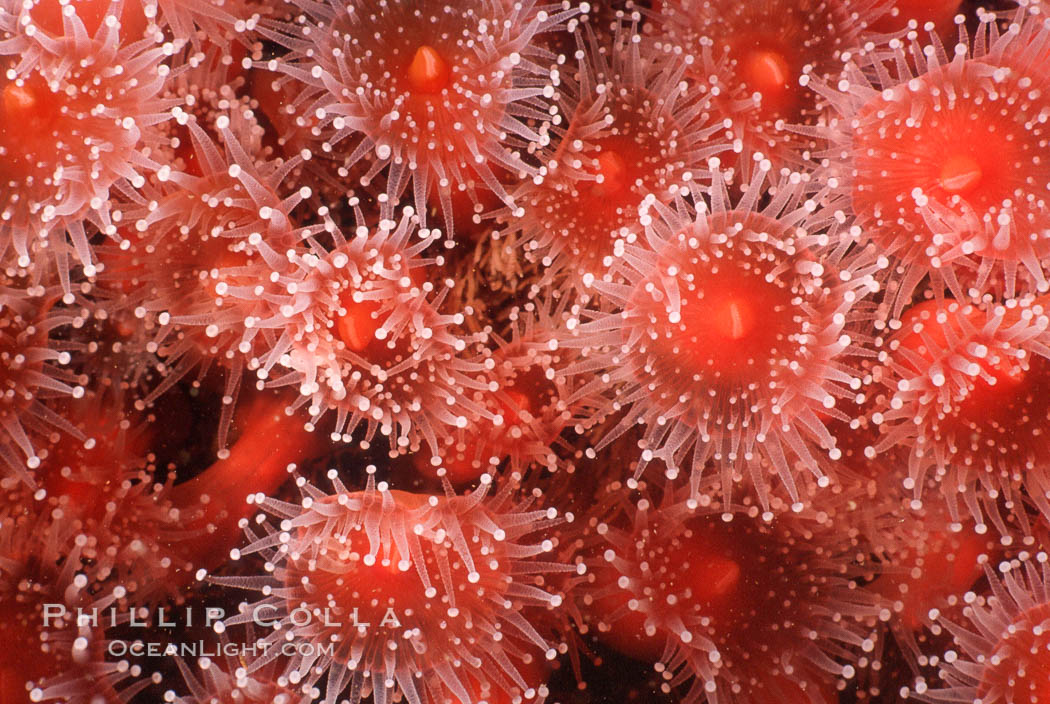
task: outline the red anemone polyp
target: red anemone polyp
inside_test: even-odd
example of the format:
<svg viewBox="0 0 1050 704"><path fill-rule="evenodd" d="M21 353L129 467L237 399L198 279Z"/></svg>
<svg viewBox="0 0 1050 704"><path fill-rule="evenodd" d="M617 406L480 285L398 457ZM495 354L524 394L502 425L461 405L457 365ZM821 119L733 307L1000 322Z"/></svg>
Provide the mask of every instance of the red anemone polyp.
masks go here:
<svg viewBox="0 0 1050 704"><path fill-rule="evenodd" d="M513 193L521 212L508 215L508 233L515 233L528 255L576 286L585 275L602 276L606 271L618 241L635 241L642 233L637 210L649 194L668 203L679 189L708 174L708 159L731 148L730 142L717 136L725 127L712 109L704 87L691 94L684 80L687 62L681 55L641 52L637 25L616 25L611 47L599 49L595 36L586 33L578 40L583 59L575 75L565 76L560 101L563 114L551 129L552 146L545 156L547 169L543 179L525 182Z"/></svg>
<svg viewBox="0 0 1050 704"><path fill-rule="evenodd" d="M23 267L49 256L59 267L66 290L70 291L67 238L89 277L96 270L90 239L96 230L109 237L117 233L112 217L111 190L141 185L146 175L160 166L147 155L160 139L155 125L170 106L160 95L169 70L160 44L148 41L123 43L118 22L101 21L89 35L73 4L65 4L70 11L54 37L37 29L34 12L52 19L51 4L24 3L0 15L0 32L4 47L0 52L0 125L0 252L13 247ZM84 3L87 15L101 11L100 3ZM119 8L120 3L111 3L107 9Z"/></svg>
<svg viewBox="0 0 1050 704"><path fill-rule="evenodd" d="M527 620L531 612L559 606L560 598L526 584L527 577L561 569L552 563L533 559L554 548L549 540L534 541L530 536L554 524L555 510L519 508L507 490L489 497L487 482L469 495L452 497L422 495L390 490L370 477L367 490L348 492L333 471L329 473L338 492L329 496L300 481L305 493L301 506L259 497L255 502L280 522L279 527L266 522L266 537L249 533L251 543L233 554L237 557L259 552L276 567L267 578L215 577L217 583L263 590L264 598L225 625L251 621L258 614L281 627L264 636L268 643L333 644L333 650L320 658L293 656L286 672L310 686L327 673L327 702L333 702L352 681L351 696L355 703L375 691L377 696L404 696L410 699L475 701L470 691L511 691L516 687L530 699L536 692L507 655L553 658L556 652Z"/></svg>
<svg viewBox="0 0 1050 704"><path fill-rule="evenodd" d="M1041 43L1030 40L1036 20L1025 20L1000 35L989 14L972 38L963 35L951 56L934 36L925 48L915 39L894 42L891 51L871 54L849 66L837 87L813 81L835 109L828 123L831 146L825 154L828 194L847 198L863 237L895 260L898 281L892 313L897 316L924 277L929 276L936 294L947 288L956 299L988 292L1008 297L1048 289L1044 263L1050 254L1050 164L1043 158L1048 138L1046 123L1050 110L1043 68L1035 58Z"/></svg>
<svg viewBox="0 0 1050 704"><path fill-rule="evenodd" d="M593 281L594 288L617 307L609 312L584 312L565 334L563 346L602 349L603 379L586 384L577 394L609 394L608 407L617 411L623 397L631 400L620 425L598 444L600 449L626 428L642 422L647 428L640 472L654 458L662 459L671 477L687 467L695 487L709 460L713 460L728 492L737 475L750 476L764 496L772 472L797 496L795 472L802 468L822 479L839 453L824 423L839 399L851 399L861 383L849 370L848 359L855 350L850 331L860 314L853 306L875 289L875 261L819 259L814 252L826 236L808 231L806 223L815 209L798 200L798 191L787 181L767 208L755 207L762 189L760 175L734 207L717 178L711 187L711 212L705 200L698 211L680 202L673 208L646 201L647 247L627 246L616 270L627 285ZM580 366L591 370L597 361L594 350Z"/></svg>
<svg viewBox="0 0 1050 704"><path fill-rule="evenodd" d="M876 375L885 388L874 396L872 418L882 433L872 449L879 453L901 446L908 454L909 479L905 482L919 500L928 478L940 483L949 496L950 507L956 504L955 492L970 493L990 484L1010 493L1022 484L1044 513L1050 513L1048 468L1050 456L1042 438L1050 413L1050 319L1040 305L1029 300L979 305L948 300L923 302L905 311L900 328L890 339Z"/></svg>
<svg viewBox="0 0 1050 704"><path fill-rule="evenodd" d="M6 704L24 704L62 701L70 704L125 703L149 684L149 679L141 679L142 667L107 656L105 614L128 595L124 587L107 588L78 571L82 564L81 540L77 537L74 524L58 515L35 514L28 508L33 500L23 486L5 494L0 512L0 636L22 646L0 650L0 696Z"/></svg>
<svg viewBox="0 0 1050 704"><path fill-rule="evenodd" d="M68 369L72 359L69 352L53 349L49 340L50 334L74 322L75 316L54 309L61 292L41 286L23 287L27 282L10 278L0 272L0 465L5 475L12 475L31 485L35 483L31 472L40 467L41 461L38 451L43 440L56 430L72 435L64 440L68 442L83 442L85 438L72 424L47 407L41 400L49 397L80 397L84 395L83 379Z"/></svg>
<svg viewBox="0 0 1050 704"><path fill-rule="evenodd" d="M1050 583L1047 553L1040 552L999 564L998 574L986 565L985 570L993 594L986 596L968 592L963 599L967 605L963 611L964 624L939 614L940 624L954 637L954 649L946 651L939 660L942 686L934 688L923 684L917 693L922 700L966 704L979 701L988 704L1040 704L1050 697Z"/></svg>
<svg viewBox="0 0 1050 704"><path fill-rule="evenodd" d="M581 404L571 402L572 384L560 373L576 359L575 351L558 349L556 328L566 316L563 306L547 302L533 301L511 311L512 329L508 340L495 336L499 346L485 362L490 388L473 392L473 401L490 412L491 417L477 416L471 418L466 427L452 435L444 442L440 454L441 464L420 467L427 474L446 474L455 485L477 480L485 471L493 475L506 460L506 473L519 478L531 466L555 470L558 460L559 436L564 429L586 419L587 409Z"/></svg>
<svg viewBox="0 0 1050 704"><path fill-rule="evenodd" d="M811 76L832 77L838 74L842 55L860 48L870 36L869 26L884 10L875 4L845 0L758 0L751 2L734 2L730 0L669 0L661 4L654 38L662 46L674 47L694 57L689 77L700 87L713 82L702 56L728 64L714 107L733 123L729 135L736 143L736 164L745 182L764 159L770 161L776 171L799 164L802 153L816 146L811 139L784 128L785 123L816 124L822 107L818 96L806 84Z"/></svg>
<svg viewBox="0 0 1050 704"><path fill-rule="evenodd" d="M325 228L332 239L328 248L311 238L306 246L289 249L268 276L281 290L261 299L249 287L229 288L229 293L257 306L257 313L239 322L246 349L258 350L250 362L260 379L275 386L297 384L301 396L292 406L308 408L313 425L332 410L337 418L330 436L350 443L359 427L365 429L355 439L367 446L378 432L389 438L391 454L401 454L425 444L436 456L441 434L452 428L463 428L475 414L491 419L490 413L469 400L467 390L488 388L477 348L487 335L460 332L465 313L441 313L442 302L453 284L450 280L435 282L428 280L426 268L443 262L443 257L424 258L420 253L439 239L440 233L419 227L419 217L407 206L398 220L383 218L375 229L360 225L349 240L332 221ZM273 372L285 371L269 382Z"/></svg>
<svg viewBox="0 0 1050 704"><path fill-rule="evenodd" d="M292 83L299 131L310 140L314 153L346 171L366 159L373 159L364 180L385 174L387 194L395 201L409 189L418 213L427 214L428 199L435 195L450 232L454 226L452 195L465 190L474 203L479 202L479 191L491 191L513 208L502 181L538 175L538 167L521 157L546 141L528 119L550 106L557 69L539 49L536 35L559 28L578 12L567 5L548 12L531 2L495 3L473 0L457 4L454 12L438 4L422 6L402 1L355 0L348 4L331 0L324 2L293 2L304 11L295 22L261 22L265 36L291 50L267 66L283 75L282 85Z"/></svg>
<svg viewBox="0 0 1050 704"><path fill-rule="evenodd" d="M834 691L836 678L853 676L854 665L833 662L828 653L858 657L874 647L875 598L850 580L846 563L854 558L847 538L838 546L834 522L825 514L784 515L768 524L755 506L725 510L714 503L702 505L679 491L676 498L665 497L658 506L643 497L634 508L625 497L623 511L596 525L596 531L606 542L594 550L594 581L588 588L584 607L597 624L597 638L634 658L660 662L670 686L683 685L685 702L720 702L731 693L744 700L771 704L778 701L824 701L822 693Z"/></svg>

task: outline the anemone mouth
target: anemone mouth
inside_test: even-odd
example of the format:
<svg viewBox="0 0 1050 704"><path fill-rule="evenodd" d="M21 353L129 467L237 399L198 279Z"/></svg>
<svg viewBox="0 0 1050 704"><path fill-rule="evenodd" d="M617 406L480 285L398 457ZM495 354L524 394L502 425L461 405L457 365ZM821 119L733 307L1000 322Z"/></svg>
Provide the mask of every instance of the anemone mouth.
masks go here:
<svg viewBox="0 0 1050 704"><path fill-rule="evenodd" d="M741 261L733 261L723 258L717 266L703 272L692 273L693 278L682 293L682 306L679 330L679 357L695 375L710 379L719 377L742 380L754 374L756 379L797 359L797 351L792 350L791 339L801 334L803 329L793 309L791 292L769 282L762 273L752 271Z"/></svg>
<svg viewBox="0 0 1050 704"><path fill-rule="evenodd" d="M328 542L324 547L325 553L309 560L290 560L286 566L286 585L292 589L305 579L325 597L333 611L332 624L353 629L353 624L346 621L356 611L359 622L372 624L379 627L388 608L400 610L399 627L417 628L427 626L426 622L421 622L433 608L436 600L428 599L410 558L401 555L396 546L383 554L370 557L368 551L368 539L361 527ZM318 599L315 607L324 607L324 599Z"/></svg>
<svg viewBox="0 0 1050 704"><path fill-rule="evenodd" d="M10 82L3 88L2 97L3 116L5 124L2 133L6 136L11 132L15 121L35 118L42 116L37 113L40 107L40 97L37 92L24 83Z"/></svg>
<svg viewBox="0 0 1050 704"><path fill-rule="evenodd" d="M910 538L911 544L895 551L891 562L896 568L878 576L873 584L873 589L893 604L900 624L910 631L920 632L929 619L928 614L931 604L969 590L983 573L982 558L989 551L987 539L973 532L952 533L948 528L936 529L925 524ZM937 520L947 524L950 519L946 511L942 511Z"/></svg>
<svg viewBox="0 0 1050 704"><path fill-rule="evenodd" d="M666 3L690 6L687 12L663 14L675 39L706 37L713 42L716 51L725 50L737 65L742 84L749 90L768 91L773 112L797 109L803 92L797 81L802 66L811 65L819 74L833 70L841 49L857 39L872 11L860 12L841 0L805 0L788 2L783 0L759 0L747 3L700 2ZM794 94L787 102L782 101L785 91Z"/></svg>
<svg viewBox="0 0 1050 704"><path fill-rule="evenodd" d="M407 76L408 85L414 93L435 95L446 89L450 84L452 76L451 68L448 62L438 50L428 44L421 44L414 53L410 62L404 71Z"/></svg>
<svg viewBox="0 0 1050 704"><path fill-rule="evenodd" d="M466 165L473 161L472 146L475 141L492 139L510 107L502 97L511 84L511 67L506 58L498 53L505 48L497 40L482 45L474 41L468 25L487 27L499 24L500 18L491 15L493 7L472 0L457 7L457 13L416 11L392 2L366 13L360 7L349 23L340 18L321 65L332 73L330 80L346 84L331 111L363 127L370 142L375 143L379 152L397 159L409 154L421 162L454 157ZM436 147L453 145L446 155ZM367 16L367 25L359 24Z"/></svg>
<svg viewBox="0 0 1050 704"><path fill-rule="evenodd" d="M613 252L613 241L637 229L637 208L648 193L664 193L676 164L665 160L667 147L660 134L674 134L673 124L659 134L645 129L637 129L630 119L615 125L615 133L587 143L587 150L579 154L562 154L567 165L562 174L550 177L541 184L522 193L520 199L538 214L545 231L558 236L557 249L571 253L577 265L596 267Z"/></svg>
<svg viewBox="0 0 1050 704"><path fill-rule="evenodd" d="M56 133L72 131L76 124L63 124L60 115L64 107L70 107L68 98L53 94L40 75L32 74L21 79L7 82L0 98L0 155L0 180L7 182L2 186L17 192L34 183L39 190L56 166L54 143Z"/></svg>
<svg viewBox="0 0 1050 704"><path fill-rule="evenodd" d="M955 195L965 195L979 188L984 177L984 170L976 155L963 152L957 152L948 156L942 163L938 180L938 184L945 193Z"/></svg>
<svg viewBox="0 0 1050 704"><path fill-rule="evenodd" d="M732 212L712 215L702 229L682 232L674 245L661 252L661 275L637 284L630 313L652 326L653 344L665 359L659 372L723 387L775 383L775 378L810 358L806 343L813 328L822 325L814 309L820 309L824 296L821 277L800 273L807 256L795 252L788 229L782 222L750 212Z"/></svg>
<svg viewBox="0 0 1050 704"><path fill-rule="evenodd" d="M571 77L565 79L566 86L560 107L565 126L556 121L550 130L556 144L543 158L549 167L542 181L527 181L514 191L514 199L524 212L519 228L528 257L553 268L573 285L583 276L607 270L618 242L634 240L643 230L637 211L649 194L665 203L686 190L686 182L707 175L711 156L730 150L731 144L721 136L727 128L719 113L711 107L712 82L705 81L694 94L686 94L684 79L691 65L675 53L645 61L623 26L616 31L611 50L599 49L597 38L586 32L584 40L593 43L594 53Z"/></svg>
<svg viewBox="0 0 1050 704"><path fill-rule="evenodd" d="M143 132L152 133L142 116L164 108L159 95L163 80L158 49L143 43L122 48L94 40L75 42L65 36L70 45L57 54L37 50L25 52L35 60L18 63L9 58L1 59L0 126L0 177L12 182L4 185L24 195L26 190L43 200L43 187L50 187L50 198L78 199L67 208L55 203L62 214L78 210L91 195L103 200L106 192L116 180L145 165L141 157Z"/></svg>
<svg viewBox="0 0 1050 704"><path fill-rule="evenodd" d="M390 68L388 90L389 112L376 123L377 133L383 140L383 123L390 124L384 137L392 142L399 139L433 152L439 136L442 143L454 143L457 149L467 149L463 133L472 133L477 138L487 136L505 113L506 106L497 102L496 98L505 86L497 75L468 77L468 72L473 68L469 60L459 58L462 48L438 46L422 43L418 47L406 46L399 48L398 64ZM480 105L481 95L478 91L489 91L484 115Z"/></svg>
<svg viewBox="0 0 1050 704"><path fill-rule="evenodd" d="M595 183L590 190L589 194L591 198L597 200L622 197L624 193L634 182L631 178L631 168L626 160L633 156L629 152L625 154L623 148L616 149L611 143L604 148L595 156L593 169L595 176Z"/></svg>
<svg viewBox="0 0 1050 704"><path fill-rule="evenodd" d="M382 301L365 299L348 290L343 292L339 299L340 307L343 312L336 314L335 325L339 339L351 350L356 353L377 352L375 348L377 341L376 333L382 326L385 317L380 314L383 307Z"/></svg>
<svg viewBox="0 0 1050 704"><path fill-rule="evenodd" d="M781 37L760 33L756 34L744 34L733 41L730 46L730 56L736 66L741 84L748 94L760 94L760 111L767 115L787 115L796 113L803 102L803 88L796 82L801 73L797 65L798 53L786 45Z"/></svg>
<svg viewBox="0 0 1050 704"><path fill-rule="evenodd" d="M731 71L717 79L721 87L714 101L721 113L732 118L726 132L734 143L734 153L724 155L725 166L731 164L748 178L757 165L767 160L777 169L798 169L800 153L820 147L813 138L798 131L784 128L784 124L819 125L822 108L817 95L805 83L811 76L828 77L838 74L844 50L860 45L869 22L883 10L872 2L862 6L841 0L753 0L746 2L695 0L670 0L663 2L660 17L669 44L689 47L710 46L716 60L726 59ZM689 71L699 84L715 85L710 69L697 60Z"/></svg>
<svg viewBox="0 0 1050 704"><path fill-rule="evenodd" d="M334 344L368 366L390 370L413 358L430 338L429 325L435 313L422 297L408 297L398 281L367 279L357 285L343 281L341 291L331 299L329 307L319 313L319 324L326 329ZM404 314L406 309L420 316L418 320L409 320ZM411 278L407 275L399 280L411 285Z"/></svg>
<svg viewBox="0 0 1050 704"><path fill-rule="evenodd" d="M454 484L478 480L482 473L493 469L492 463L510 458L514 467L540 460L535 455L540 446L548 447L556 438L562 424L554 418L555 405L559 397L557 389L537 366L500 380L500 392L493 400L479 396L477 401L503 420L499 425L486 418L478 418L471 421L468 429L479 437L468 442L452 440L446 443L441 454L443 464ZM422 471L432 477L436 468L423 466Z"/></svg>

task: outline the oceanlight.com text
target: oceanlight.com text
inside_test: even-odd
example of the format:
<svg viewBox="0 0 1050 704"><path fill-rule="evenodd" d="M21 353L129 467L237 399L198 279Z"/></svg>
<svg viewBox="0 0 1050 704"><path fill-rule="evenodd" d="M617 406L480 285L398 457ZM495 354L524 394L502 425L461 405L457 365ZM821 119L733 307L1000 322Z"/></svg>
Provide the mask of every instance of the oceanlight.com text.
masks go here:
<svg viewBox="0 0 1050 704"><path fill-rule="evenodd" d="M224 656L236 658L257 657L265 657L273 647L278 649L278 645L260 641L253 644L232 643L228 642L219 644L202 641L173 643L168 642L112 640L106 645L109 656L118 657L132 656L137 658L178 656L183 658ZM320 644L303 641L296 643L287 642L279 644L280 654L286 657L299 656L303 657L334 656L334 643Z"/></svg>

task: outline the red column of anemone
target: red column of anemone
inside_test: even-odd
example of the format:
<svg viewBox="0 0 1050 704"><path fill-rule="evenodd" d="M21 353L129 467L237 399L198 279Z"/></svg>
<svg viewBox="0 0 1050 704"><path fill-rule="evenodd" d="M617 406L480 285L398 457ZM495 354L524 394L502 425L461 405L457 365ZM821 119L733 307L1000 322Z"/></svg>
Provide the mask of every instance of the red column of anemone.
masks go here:
<svg viewBox="0 0 1050 704"><path fill-rule="evenodd" d="M170 497L174 505L195 518L186 530L199 532L199 536L178 542L173 548L197 568L212 569L226 560L230 551L240 540L242 533L239 522L254 510L246 501L248 495L272 493L288 479L289 465L303 462L316 455L325 444L320 434L306 430L301 416L286 413L287 398L261 395L251 401L249 407L241 411L235 422L242 428L240 438L233 444L225 458L218 460L196 477L173 487ZM192 580L194 575L184 574L181 579Z"/></svg>

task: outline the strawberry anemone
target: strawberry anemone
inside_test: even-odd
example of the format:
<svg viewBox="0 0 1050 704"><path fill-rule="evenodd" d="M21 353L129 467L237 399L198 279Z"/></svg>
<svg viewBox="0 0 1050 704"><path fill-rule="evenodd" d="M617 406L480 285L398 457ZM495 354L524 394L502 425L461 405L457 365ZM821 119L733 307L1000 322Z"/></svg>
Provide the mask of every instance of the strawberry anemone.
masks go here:
<svg viewBox="0 0 1050 704"><path fill-rule="evenodd" d="M756 0L744 3L727 0L665 0L655 15L657 29L653 36L659 46L675 48L696 57L690 77L697 85L710 86L711 77L700 58L706 55L728 63L728 78L722 77L714 107L732 122L730 137L738 154L735 164L743 176L743 185L763 160L771 161L776 172L799 163L800 156L818 144L812 138L785 128L785 123L815 125L823 107L818 95L806 85L813 75L830 79L838 75L842 58L875 37L869 28L885 9L865 0Z"/></svg>
<svg viewBox="0 0 1050 704"><path fill-rule="evenodd" d="M923 302L905 311L899 330L891 336L874 375L883 388L873 393L871 417L881 432L870 452L881 453L900 446L906 452L909 476L904 482L918 504L928 481L940 484L954 521L959 521L960 496L979 524L984 524L980 503L993 503L1002 495L1013 501L1032 500L1045 515L1050 515L1050 457L1043 437L1050 414L1050 319L1041 305L1028 299L978 305L947 300Z"/></svg>
<svg viewBox="0 0 1050 704"><path fill-rule="evenodd" d="M280 290L265 298L265 308L241 323L246 341L259 340L260 352L251 362L261 380L273 387L295 385L301 394L294 407L306 407L314 424L330 411L336 411L332 439L350 442L359 426L365 430L356 438L368 447L377 432L389 438L391 453L400 454L425 444L436 457L441 435L452 429L466 427L471 417L495 418L493 413L473 401L467 390L488 390L483 354L478 348L487 335L459 332L465 314L441 312L442 303L454 283L449 279L436 284L428 281L426 269L443 261L442 257L424 258L421 253L441 236L438 232L419 227L419 216L407 205L398 221L385 217L372 229L360 222L349 240L331 221L325 227L326 242L311 236L302 247L289 251L280 266L288 273L273 272L268 278ZM253 286L228 287L227 295L258 299Z"/></svg>
<svg viewBox="0 0 1050 704"><path fill-rule="evenodd" d="M682 702L723 702L836 702L836 680L852 678L860 663L874 650L878 608L875 596L865 591L857 580L864 576L855 559L860 543L837 523L846 517L834 513L850 505L839 497L819 512L783 513L769 523L749 500L737 506L722 505L717 499L694 500L685 492L668 488L657 503L644 493L636 505L625 495L618 508L596 524L596 533L604 538L593 559L594 582L588 587L585 602L600 640L635 658L656 662L667 692L681 687Z"/></svg>
<svg viewBox="0 0 1050 704"><path fill-rule="evenodd" d="M436 192L449 234L454 231L452 194L462 189L476 203L479 190L489 190L510 206L514 205L501 180L538 175L537 167L522 159L522 152L545 141L529 122L547 119L555 90L556 58L537 46L537 35L558 28L579 12L569 4L543 9L531 0L515 3L470 0L457 4L454 13L442 3L367 0L310 2L298 0L291 3L303 12L292 21L260 21L261 34L289 50L282 57L261 64L269 70L281 72L292 85L299 128L309 135L315 156L332 160L337 168L350 169L365 158L371 162L364 179L383 174L392 201L409 190L418 213L428 213L428 201Z"/></svg>
<svg viewBox="0 0 1050 704"><path fill-rule="evenodd" d="M487 482L466 496L429 496L389 490L384 483L375 484L371 466L367 489L350 492L330 470L336 493L328 495L300 479L303 497L299 505L257 496L255 502L268 517L248 528L248 544L233 554L240 560L257 553L266 559L268 574L261 577L211 577L217 584L261 591L263 596L224 626L261 620L274 629L261 639L276 649L283 643L335 646L328 651L297 649L286 668L287 678L307 692L324 679L326 704L334 704L346 690L354 704L371 695L377 700L444 701L475 702L471 682L482 678L493 691L520 689L526 700L537 696L514 661L556 657L557 651L530 625L531 614L559 606L560 598L530 584L532 577L567 568L539 559L553 544L536 536L556 524L557 512L516 501L509 489L490 496ZM266 663L263 658L246 666L246 675Z"/></svg>
<svg viewBox="0 0 1050 704"><path fill-rule="evenodd" d="M848 65L843 79L836 84L812 82L834 109L826 128L830 146L822 155L827 199L852 212L863 241L871 241L894 260L895 291L890 293L891 313L898 316L927 276L936 296L947 288L956 299L991 292L1005 297L1048 289L1044 265L1050 253L1050 166L1044 158L1050 101L1045 90L1045 41L1033 41L1037 20L1023 17L1001 34L992 14L986 14L972 39L962 26L955 50L949 53L935 34L923 45L914 32L907 40L895 40L887 52L867 54Z"/></svg>
<svg viewBox="0 0 1050 704"><path fill-rule="evenodd" d="M440 452L441 464L419 467L426 474L448 477L454 485L477 481L484 472L494 476L503 462L512 476L521 477L529 467L542 467L553 471L559 463L555 448L563 430L587 419L589 410L581 403L568 403L573 391L570 383L561 373L577 356L574 350L562 350L558 347L556 331L566 313L563 306L541 301L531 301L521 308L515 307L510 311L511 331L508 339L493 334L496 348L484 362L490 386L486 391L475 391L472 395L474 401L492 412L492 419L480 415L469 419L466 427L448 435L443 441Z"/></svg>
<svg viewBox="0 0 1050 704"><path fill-rule="evenodd" d="M72 527L65 520L37 515L28 508L33 500L22 487L4 496L4 507L0 515L0 635L20 647L5 648L0 655L0 696L5 703L64 702L71 704L125 704L151 684L139 665L107 656L106 630L100 626L109 610L127 596L123 587L104 590L77 571L81 563L80 543L74 540Z"/></svg>
<svg viewBox="0 0 1050 704"><path fill-rule="evenodd" d="M836 402L853 399L862 383L849 363L863 341L857 322L866 316L859 302L878 288L873 278L879 263L864 253L837 261L818 257L819 248L830 241L824 216L805 196L800 181L784 180L768 194L760 170L741 199L732 202L720 175L716 173L697 209L680 199L667 208L649 198L644 214L646 244L625 246L614 270L626 283L592 281L604 305L569 320L560 345L586 350L585 358L565 371L590 377L574 395L598 397L594 404L603 413L623 412L618 423L597 443L600 450L634 425L646 426L636 478L654 458L662 460L671 479L684 467L696 492L704 471L713 460L726 493L745 475L765 498L771 474L778 476L798 505L797 473L804 472L827 484L831 461L840 455L824 421L838 416Z"/></svg>
<svg viewBox="0 0 1050 704"><path fill-rule="evenodd" d="M646 196L652 194L665 203L690 181L708 175L708 159L730 148L729 142L716 136L724 129L721 119L713 115L706 90L690 91L683 78L691 63L680 55L642 50L637 25L616 25L607 45L590 32L577 35L579 64L562 76L558 116L550 130L554 143L542 154L546 164L544 178L524 182L513 193L520 212L508 213L509 225L500 237L511 237L524 248L525 253L574 285L586 274L601 276L612 259L617 240L634 241L642 232L637 210Z"/></svg>
<svg viewBox="0 0 1050 704"><path fill-rule="evenodd" d="M117 231L111 215L113 190L142 185L145 175L160 167L147 154L160 141L156 125L170 118L170 105L160 94L169 71L163 47L151 40L125 41L118 22L99 22L90 35L75 8L63 13L57 34L41 31L34 16L35 4L27 1L15 11L0 12L0 69L0 253L13 249L22 267L50 256L68 293L71 250L89 276L94 273L96 261L89 241L96 231L113 238Z"/></svg>
<svg viewBox="0 0 1050 704"><path fill-rule="evenodd" d="M88 440L74 444L58 439L42 453L38 473L37 511L66 527L74 535L79 571L93 584L117 584L136 605L185 601L187 587L195 580L197 569L210 569L237 543L241 534L239 523L248 513L244 498L250 494L271 491L287 480L289 468L313 456L315 435L304 430L303 421L285 412L289 400L269 394L254 395L241 405L234 428L238 435L225 458L214 462L193 478L175 485L170 472L167 481L149 448L161 434L156 416L132 412L119 394L91 392L80 400L66 401L56 408Z"/></svg>
<svg viewBox="0 0 1050 704"><path fill-rule="evenodd" d="M17 477L27 484L33 484L32 471L40 467L39 449L43 440L57 430L70 435L66 442L84 441L84 437L70 422L47 406L48 399L84 396L83 380L68 368L72 359L69 352L56 348L49 338L53 332L74 323L75 316L54 307L61 293L56 287L29 285L21 278L11 278L0 272L0 465L4 473Z"/></svg>
<svg viewBox="0 0 1050 704"><path fill-rule="evenodd" d="M88 439L84 443L54 442L43 455L37 479L46 499L38 508L73 530L81 562L76 568L93 583L105 583L110 580L139 602L176 595L177 589L171 589L174 575L189 568L171 549L185 530L180 520L190 518L173 505L168 496L168 486L156 481L147 448L154 435L153 418L126 412L122 398L91 391L78 400L66 400L56 409Z"/></svg>
<svg viewBox="0 0 1050 704"><path fill-rule="evenodd" d="M930 506L917 513L908 513L902 521L899 511L891 513L876 537L880 573L869 588L884 599L884 606L889 612L887 623L913 670L928 663L927 651L940 633L931 614L956 612L961 605L959 595L974 587L984 574L983 565L1005 551L1004 543L1013 542L1009 537L1001 536L999 541L988 531L977 532L971 520L960 527L953 523L943 506Z"/></svg>
<svg viewBox="0 0 1050 704"><path fill-rule="evenodd" d="M285 195L281 186L298 162L269 159L248 149L253 146L261 150L255 122L245 114L207 116L217 142L195 116L180 111L176 121L185 128L186 142L175 142L185 156L185 171L164 166L142 192L149 200L129 211L130 225L119 250L108 259L115 276L101 281L117 283L122 294L113 307L128 310L155 329L151 347L165 364L165 377L144 400L149 405L196 368L201 377L214 365L222 369L225 379L223 414L219 423L218 446L225 450L233 410L252 347L245 322L266 312L265 296L281 294L269 277L274 270L283 271L289 267L283 253L312 231L298 226L292 213L312 192L306 185ZM231 128L240 125L237 136Z"/></svg>
<svg viewBox="0 0 1050 704"><path fill-rule="evenodd" d="M923 701L996 704L1047 701L1050 695L1050 569L1046 552L1039 552L1022 559L1000 563L998 575L989 565L984 568L991 588L991 594L980 596L969 591L964 598L968 605L964 611L965 622L960 623L941 617L941 624L953 635L955 648L944 653L940 660L939 674L944 686L930 688L922 684L915 691Z"/></svg>
<svg viewBox="0 0 1050 704"><path fill-rule="evenodd" d="M251 647L254 643L255 630L249 627L242 642L232 642L227 632L220 633L217 651L222 653L222 657L202 656L196 659L195 667L179 657L175 661L187 692L181 696L170 690L166 692L164 702L172 704L213 704L217 702L235 702L239 704L293 704L302 699L297 694L294 687L281 676L281 668L285 664L282 658L273 658L266 666L254 670L250 676L246 673L242 657L237 654L241 647Z"/></svg>

